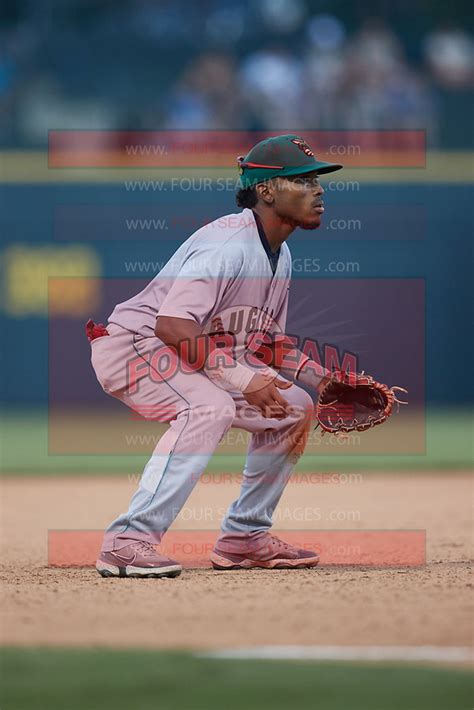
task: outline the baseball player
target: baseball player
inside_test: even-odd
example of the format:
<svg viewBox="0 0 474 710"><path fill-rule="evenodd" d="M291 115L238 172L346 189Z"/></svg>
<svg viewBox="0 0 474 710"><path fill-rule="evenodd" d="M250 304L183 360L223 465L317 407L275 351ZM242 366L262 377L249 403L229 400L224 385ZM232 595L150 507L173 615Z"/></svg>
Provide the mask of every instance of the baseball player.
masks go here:
<svg viewBox="0 0 474 710"><path fill-rule="evenodd" d="M158 443L127 510L108 526L96 567L101 576L163 577L180 575L181 564L160 554L158 544L184 504L219 443L231 426L251 432L240 495L229 507L210 560L214 568L224 570L243 568L296 568L316 566L318 554L292 546L270 534L272 516L299 456L304 450L313 414L313 399L296 383L301 382L318 393L329 376L326 370L306 356L284 337L291 275L291 256L286 241L296 227L312 231L320 226L325 207L319 175L338 170L343 166L319 161L303 138L289 134L265 139L253 147L244 158L239 158L240 186L236 199L242 211L219 218L199 229L182 244L161 271L140 293L115 307L105 328L90 321L86 327L91 344L93 368L104 391L149 419L165 418L171 424Z"/></svg>

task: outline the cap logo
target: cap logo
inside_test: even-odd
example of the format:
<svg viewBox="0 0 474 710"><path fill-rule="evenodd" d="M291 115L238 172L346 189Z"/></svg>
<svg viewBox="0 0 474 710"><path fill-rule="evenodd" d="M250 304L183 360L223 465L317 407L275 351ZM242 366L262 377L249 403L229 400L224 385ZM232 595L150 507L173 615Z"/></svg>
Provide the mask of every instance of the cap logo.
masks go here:
<svg viewBox="0 0 474 710"><path fill-rule="evenodd" d="M292 142L303 152L308 156L310 157L314 157L314 153L313 152L309 146L303 139L299 138L294 138L296 139L291 139L291 143Z"/></svg>

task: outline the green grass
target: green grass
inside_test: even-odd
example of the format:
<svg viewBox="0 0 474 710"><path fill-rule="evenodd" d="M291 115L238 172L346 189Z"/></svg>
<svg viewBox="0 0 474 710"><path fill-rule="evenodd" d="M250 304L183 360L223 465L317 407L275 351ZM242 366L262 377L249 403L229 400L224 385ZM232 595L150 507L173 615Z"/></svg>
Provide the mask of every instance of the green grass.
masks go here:
<svg viewBox="0 0 474 710"><path fill-rule="evenodd" d="M199 658L186 654L145 651L7 649L2 652L2 688L0 702L1 710L222 710L287 710L307 710L315 708L323 710L469 710L473 707L472 676L468 671L415 666L385 665L359 665L305 662L222 660Z"/></svg>
<svg viewBox="0 0 474 710"><path fill-rule="evenodd" d="M414 455L358 455L356 451L348 453L341 448L342 455L337 455L334 437L327 436L323 438L317 455L305 454L296 468L301 471L414 470L464 470L472 468L472 419L469 411L432 410L426 414L426 453ZM48 451L48 421L46 412L11 411L2 413L1 424L3 440L0 455L1 470L5 473L31 474L104 473L138 473L142 471L149 455L131 455L51 455ZM241 472L243 465L243 454L215 454L208 465L208 472ZM86 432L79 432L78 438L86 436Z"/></svg>

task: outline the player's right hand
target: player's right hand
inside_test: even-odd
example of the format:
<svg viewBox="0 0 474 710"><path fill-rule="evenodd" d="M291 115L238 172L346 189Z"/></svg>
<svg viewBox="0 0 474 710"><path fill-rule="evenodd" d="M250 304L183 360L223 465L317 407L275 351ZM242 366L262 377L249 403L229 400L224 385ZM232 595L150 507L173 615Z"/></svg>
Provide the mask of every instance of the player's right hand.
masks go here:
<svg viewBox="0 0 474 710"><path fill-rule="evenodd" d="M278 389L288 389L293 384L286 380L276 377L269 382L268 377L260 374L255 374L243 394L246 401L251 405L259 409L262 414L265 418L269 418L284 419L289 413L289 404L285 398L279 393Z"/></svg>

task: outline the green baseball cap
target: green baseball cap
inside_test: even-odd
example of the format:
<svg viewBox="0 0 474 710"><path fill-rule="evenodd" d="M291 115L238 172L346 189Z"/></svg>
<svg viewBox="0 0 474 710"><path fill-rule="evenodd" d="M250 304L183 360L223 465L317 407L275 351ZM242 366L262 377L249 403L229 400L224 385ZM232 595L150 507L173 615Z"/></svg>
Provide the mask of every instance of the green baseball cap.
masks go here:
<svg viewBox="0 0 474 710"><path fill-rule="evenodd" d="M258 143L244 156L237 157L240 177L239 181L242 188L247 188L275 177L293 176L315 171L320 174L329 173L341 169L343 165L324 162L318 160L309 146L303 138L293 134L286 134L278 136L267 138Z"/></svg>

